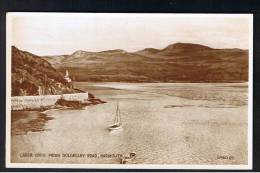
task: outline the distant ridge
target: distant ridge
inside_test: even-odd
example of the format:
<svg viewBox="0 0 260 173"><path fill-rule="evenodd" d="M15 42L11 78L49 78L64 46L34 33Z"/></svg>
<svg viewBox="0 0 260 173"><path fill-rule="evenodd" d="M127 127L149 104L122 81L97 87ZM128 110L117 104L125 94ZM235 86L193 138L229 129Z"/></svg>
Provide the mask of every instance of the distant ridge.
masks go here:
<svg viewBox="0 0 260 173"><path fill-rule="evenodd" d="M183 50L198 51L207 50L211 50L214 48L210 48L210 47L199 44L187 43L174 43L176 44L172 44L163 49L164 50L171 50L178 49Z"/></svg>
<svg viewBox="0 0 260 173"><path fill-rule="evenodd" d="M248 80L248 50L243 50L235 48L231 49L215 49L204 45L188 43L177 43L166 46L164 49L147 48L136 52L129 52L119 49L97 52L77 51L70 55L62 56L57 61L57 56L48 56L43 58L50 62L58 70L63 72L67 68L76 78L76 80L85 81L116 82L120 81L127 82L244 82Z"/></svg>
<svg viewBox="0 0 260 173"><path fill-rule="evenodd" d="M116 49L112 50L108 50L99 52L100 53L110 53L114 54L115 52L115 54L120 53L127 53L127 52L121 49Z"/></svg>

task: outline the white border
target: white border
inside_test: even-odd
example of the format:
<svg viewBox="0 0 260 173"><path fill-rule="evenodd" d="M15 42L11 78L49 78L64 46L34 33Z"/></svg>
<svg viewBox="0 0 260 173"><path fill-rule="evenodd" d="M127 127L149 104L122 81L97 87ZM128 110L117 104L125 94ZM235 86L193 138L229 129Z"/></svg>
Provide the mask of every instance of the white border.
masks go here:
<svg viewBox="0 0 260 173"><path fill-rule="evenodd" d="M250 15L249 28L250 35L249 38L249 59L248 63L249 67L248 75L248 164L250 167L250 169L252 169L253 163L253 15Z"/></svg>
<svg viewBox="0 0 260 173"><path fill-rule="evenodd" d="M6 143L5 147L6 151L6 167L10 167L11 161L11 119L11 49L12 41L11 43L12 37L12 16L9 12L6 16Z"/></svg>
<svg viewBox="0 0 260 173"><path fill-rule="evenodd" d="M252 168L252 132L253 120L252 116L253 102L253 37L253 14L188 14L166 14L161 13L157 14L147 13L143 14L137 13L133 13L129 14L125 13L58 13L18 12L12 12L6 14L6 80L6 167L9 168L84 168L89 168L104 169L109 168L120 169L209 169L228 170L232 169L251 170ZM168 165L164 164L160 165L154 164L135 164L131 165L125 164L126 165L118 164L54 164L32 163L11 163L11 132L11 117L10 113L11 109L11 56L12 34L12 17L16 16L39 15L52 15L54 14L60 16L70 16L72 15L76 17L78 15L104 15L108 16L119 15L158 15L160 16L173 15L177 17L241 17L245 17L249 18L249 30L250 34L249 45L249 66L248 97L248 165Z"/></svg>

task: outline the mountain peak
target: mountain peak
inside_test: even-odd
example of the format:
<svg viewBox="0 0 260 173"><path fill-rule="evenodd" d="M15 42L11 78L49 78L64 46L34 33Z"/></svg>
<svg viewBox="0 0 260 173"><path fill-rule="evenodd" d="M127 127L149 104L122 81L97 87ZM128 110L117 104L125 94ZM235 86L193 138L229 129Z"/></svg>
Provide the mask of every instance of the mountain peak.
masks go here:
<svg viewBox="0 0 260 173"><path fill-rule="evenodd" d="M74 56L78 57L91 53L86 51L80 50L78 50L76 51L70 55Z"/></svg>
<svg viewBox="0 0 260 173"><path fill-rule="evenodd" d="M98 52L100 53L104 53L115 54L128 53L124 50L120 49L115 49L113 50L109 50Z"/></svg>
<svg viewBox="0 0 260 173"><path fill-rule="evenodd" d="M210 48L210 47L198 44L188 43L174 43L176 44L172 44L163 49L164 50L184 50L191 51L206 50L212 50L212 48Z"/></svg>
<svg viewBox="0 0 260 173"><path fill-rule="evenodd" d="M156 53L160 51L159 49L151 48L146 48L140 51L137 52L150 53Z"/></svg>

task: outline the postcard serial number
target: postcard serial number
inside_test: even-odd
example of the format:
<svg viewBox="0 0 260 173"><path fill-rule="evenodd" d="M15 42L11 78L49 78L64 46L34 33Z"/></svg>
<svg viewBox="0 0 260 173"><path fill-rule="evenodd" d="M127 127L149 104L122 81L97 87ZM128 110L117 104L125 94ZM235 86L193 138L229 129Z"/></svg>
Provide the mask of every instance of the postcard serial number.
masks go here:
<svg viewBox="0 0 260 173"><path fill-rule="evenodd" d="M224 160L234 160L235 157L231 155L219 155L218 154L217 159Z"/></svg>

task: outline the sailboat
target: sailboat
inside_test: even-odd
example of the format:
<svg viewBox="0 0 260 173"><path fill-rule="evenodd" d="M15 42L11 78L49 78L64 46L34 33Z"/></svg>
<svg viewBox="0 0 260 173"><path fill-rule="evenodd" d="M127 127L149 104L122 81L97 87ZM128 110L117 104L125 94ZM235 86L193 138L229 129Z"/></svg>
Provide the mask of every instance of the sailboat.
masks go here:
<svg viewBox="0 0 260 173"><path fill-rule="evenodd" d="M122 125L120 116L119 105L117 100L116 114L115 112L115 115L114 124L108 127L109 130L117 130L122 129Z"/></svg>

